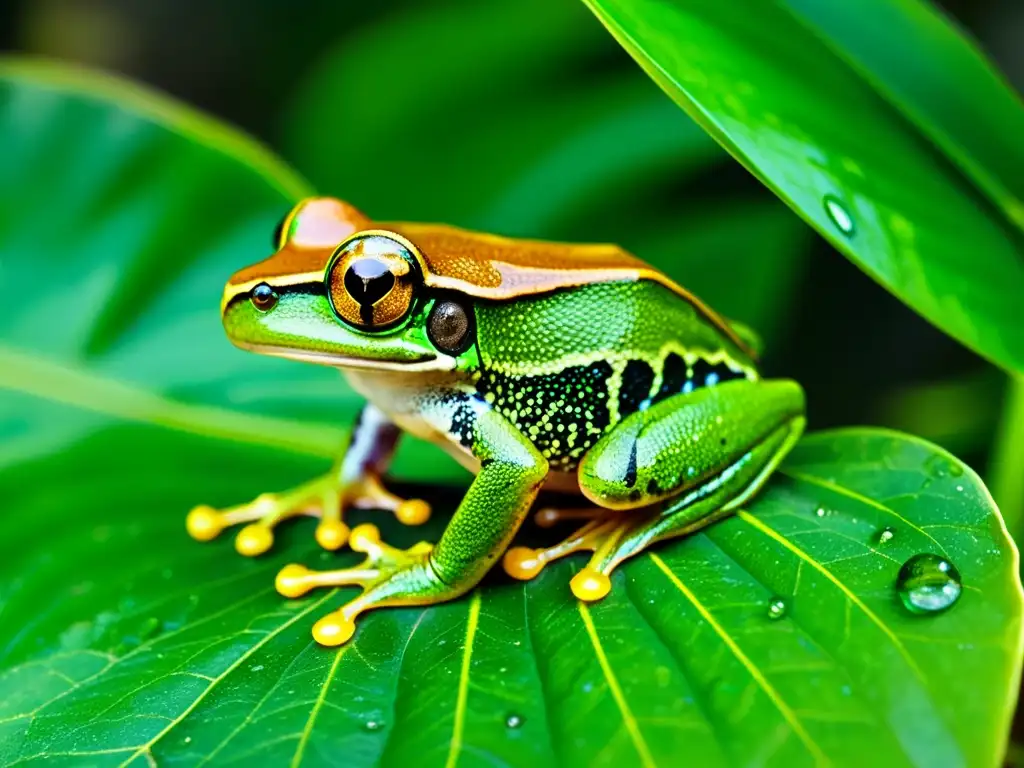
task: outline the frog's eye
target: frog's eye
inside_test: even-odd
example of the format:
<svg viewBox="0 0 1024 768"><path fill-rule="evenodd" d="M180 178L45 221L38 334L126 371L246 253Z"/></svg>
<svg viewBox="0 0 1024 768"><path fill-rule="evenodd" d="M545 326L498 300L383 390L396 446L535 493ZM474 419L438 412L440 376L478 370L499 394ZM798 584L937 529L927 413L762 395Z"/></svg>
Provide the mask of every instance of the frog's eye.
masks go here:
<svg viewBox="0 0 1024 768"><path fill-rule="evenodd" d="M407 247L396 239L380 234L369 234L354 237L341 245L335 253L326 277L328 293L334 310L341 319L363 330L381 330L391 326L405 318L411 309L418 275L415 259Z"/></svg>

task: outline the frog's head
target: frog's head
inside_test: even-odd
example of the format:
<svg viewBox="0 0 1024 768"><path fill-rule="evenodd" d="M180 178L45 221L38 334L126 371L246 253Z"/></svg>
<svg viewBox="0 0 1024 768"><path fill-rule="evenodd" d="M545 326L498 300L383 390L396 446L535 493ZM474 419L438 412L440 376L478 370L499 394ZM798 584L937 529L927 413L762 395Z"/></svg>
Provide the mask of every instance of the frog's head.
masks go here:
<svg viewBox="0 0 1024 768"><path fill-rule="evenodd" d="M395 233L371 228L370 220L349 205L331 198L312 198L297 205L282 222L274 239L275 253L266 260L238 272L227 282L222 301L222 319L230 340L239 347L262 353L341 367L399 371L450 371L467 367L472 351L474 327L472 306L459 296L425 291L423 283L423 260L414 243Z"/></svg>

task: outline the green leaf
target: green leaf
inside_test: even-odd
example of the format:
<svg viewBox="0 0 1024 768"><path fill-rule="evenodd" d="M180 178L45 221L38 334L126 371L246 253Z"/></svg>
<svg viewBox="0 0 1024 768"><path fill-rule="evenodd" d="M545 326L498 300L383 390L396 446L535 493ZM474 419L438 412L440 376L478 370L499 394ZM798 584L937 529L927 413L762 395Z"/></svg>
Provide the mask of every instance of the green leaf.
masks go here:
<svg viewBox="0 0 1024 768"><path fill-rule="evenodd" d="M748 511L696 536L660 547L624 567L608 600L589 608L576 604L566 586L577 562L553 567L525 587L496 578L465 599L434 608L383 611L365 620L353 645L337 652L310 642L311 623L343 598L333 590L301 601L283 601L270 587L275 570L289 560L320 564L307 523L288 528L274 556L256 563L235 556L228 542L200 546L183 535L180 512L198 498L235 497L321 469L275 450L189 436L149 426L111 424L61 454L26 463L0 476L9 511L0 530L16 555L3 591L0 758L4 764L54 757L120 766L150 754L160 765L261 760L268 764L442 764L459 753L464 764L669 764L684 749L695 764L811 764L822 755L839 765L861 765L863 744L871 744L873 765L994 764L1003 742L1020 672L1020 605L1016 555L978 478L938 450L902 437L867 430L822 434L804 440L776 482ZM901 562L922 550L947 554L962 572L966 592L948 613L922 618L906 613L892 591ZM777 595L789 604L785 618L770 620L767 607ZM886 525L897 533L883 546L876 537Z"/></svg>
<svg viewBox="0 0 1024 768"><path fill-rule="evenodd" d="M845 59L959 164L1018 227L1024 229L1024 154L1019 145L1024 132L1024 111L1020 98L976 44L948 20L936 6L922 0L863 0L857 3L823 3L816 0L785 0L785 6L828 42L837 55Z"/></svg>
<svg viewBox="0 0 1024 768"><path fill-rule="evenodd" d="M32 286L24 301L10 304L0 316L0 388L35 391L42 386L52 398L77 406L89 399L109 415L150 420L244 440L298 441L317 454L341 445L344 429L362 400L330 368L292 364L242 352L226 341L217 310L221 288L233 271L268 254L272 229L296 200L312 192L306 182L254 141L219 123L132 84L55 65L8 60L0 64L0 277L5 285ZM0 445L0 465L51 450L95 427L97 418L76 413L56 422L34 401L8 400L0 413L18 426ZM433 471L406 450L398 459L405 477L462 478L465 472L444 458ZM324 413L331 413L335 428L322 427Z"/></svg>
<svg viewBox="0 0 1024 768"><path fill-rule="evenodd" d="M0 257L5 283L20 286L0 320L0 541L4 542L4 574L0 581L0 765L187 765L256 762L275 765L674 764L682 753L696 764L862 764L866 743L876 765L995 764L1003 748L1022 658L1017 554L980 479L948 454L912 438L864 429L805 438L765 493L749 509L701 534L661 545L616 572L612 596L589 608L572 600L567 583L580 560L559 563L525 586L496 575L464 599L427 609L392 609L365 618L353 643L339 651L322 650L309 639L313 621L347 597L336 589L291 602L272 591L273 573L289 560L316 565L353 560L317 551L308 519L282 529L272 555L253 561L235 556L229 538L198 545L184 533L184 512L196 502L227 504L299 482L327 468L340 432L320 426L324 414L350 411L354 399L329 371L237 353L223 338L216 311L221 283L243 254L264 252L273 221L305 186L251 143L160 98L105 80L8 63L0 75ZM946 555L962 573L964 594L948 612L922 617L904 610L893 589L901 563L920 551ZM398 545L436 536L445 518L438 514L428 530L381 527ZM435 477L445 469L410 440L410 466ZM453 508L458 494L429 491L439 513ZM770 619L769 605L785 600L785 617Z"/></svg>
<svg viewBox="0 0 1024 768"><path fill-rule="evenodd" d="M1024 162L1018 137L1022 106L986 66L939 18L909 0L894 3L886 15L901 32L899 64L886 53L887 25L870 14L881 3L849 4L841 11L797 0L788 3L635 0L584 0L603 23L660 86L734 156L852 261L927 319L974 350L1003 366L1024 371L1024 327L1019 321L1018 298L1024 290L1024 252L1019 210L1020 175L1012 172ZM913 85L914 74L897 72L907 58L928 77ZM948 91L969 86L977 89L975 97L957 93L950 105L940 104ZM976 104L991 97L990 105L958 114L953 104Z"/></svg>

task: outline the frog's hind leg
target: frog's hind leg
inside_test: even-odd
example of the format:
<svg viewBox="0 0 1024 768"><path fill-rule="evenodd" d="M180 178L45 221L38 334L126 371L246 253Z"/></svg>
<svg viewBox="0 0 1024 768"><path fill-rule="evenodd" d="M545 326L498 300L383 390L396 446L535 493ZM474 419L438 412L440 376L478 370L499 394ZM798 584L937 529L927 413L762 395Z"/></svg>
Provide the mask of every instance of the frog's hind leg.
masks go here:
<svg viewBox="0 0 1024 768"><path fill-rule="evenodd" d="M344 510L353 508L390 510L402 523L418 526L430 518L430 507L422 500L404 500L387 491L380 482L380 476L391 459L399 431L378 409L368 404L362 411L353 429L343 460L327 474L282 493L260 495L250 502L218 510L204 505L196 507L189 513L186 523L190 536L201 541L211 540L229 526L248 522L237 534L234 545L242 555L255 556L270 550L274 539L273 530L281 522L299 516L311 516L321 518L315 534L318 542L325 549L336 550L345 545L350 531L343 519Z"/></svg>
<svg viewBox="0 0 1024 768"><path fill-rule="evenodd" d="M589 564L574 576L570 588L579 599L600 600L611 590L610 574L621 563L658 541L688 534L727 515L749 500L760 488L800 437L804 426L802 391L792 382L736 381L671 398L629 416L613 431L604 436L585 457L579 468L580 488L587 497L610 509L549 551L516 548L506 553L505 570L517 578L532 578L547 562L577 550L593 551Z"/></svg>

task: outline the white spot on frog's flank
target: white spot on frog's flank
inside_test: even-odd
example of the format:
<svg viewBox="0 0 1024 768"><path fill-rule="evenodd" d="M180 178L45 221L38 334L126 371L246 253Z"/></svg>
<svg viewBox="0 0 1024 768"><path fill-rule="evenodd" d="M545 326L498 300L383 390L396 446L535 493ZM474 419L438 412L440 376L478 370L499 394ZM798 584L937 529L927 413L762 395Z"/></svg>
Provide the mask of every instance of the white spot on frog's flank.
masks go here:
<svg viewBox="0 0 1024 768"><path fill-rule="evenodd" d="M824 204L826 212L833 223L839 229L842 234L849 236L854 232L855 224L853 219L850 214L840 201L834 195L826 195L824 199Z"/></svg>

